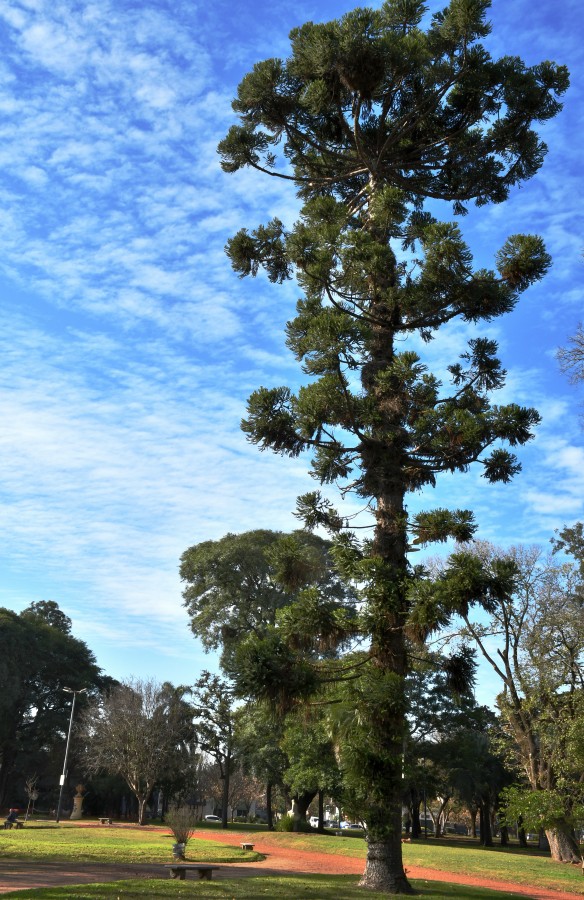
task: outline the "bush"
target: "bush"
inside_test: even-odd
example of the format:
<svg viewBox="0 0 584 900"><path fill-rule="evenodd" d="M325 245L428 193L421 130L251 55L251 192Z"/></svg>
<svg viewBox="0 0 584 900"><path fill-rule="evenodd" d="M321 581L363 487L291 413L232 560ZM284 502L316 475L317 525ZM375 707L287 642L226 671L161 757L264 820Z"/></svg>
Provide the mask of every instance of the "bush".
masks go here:
<svg viewBox="0 0 584 900"><path fill-rule="evenodd" d="M279 819L275 826L275 830L281 832L293 832L294 830L302 832L312 832L313 830L309 823L305 821L297 821L295 830L295 821L293 816L286 814Z"/></svg>
<svg viewBox="0 0 584 900"><path fill-rule="evenodd" d="M181 843L186 847L189 840L198 826L198 822L195 813L190 807L185 806L177 807L170 807L165 816L165 824L169 827L173 834L177 843Z"/></svg>

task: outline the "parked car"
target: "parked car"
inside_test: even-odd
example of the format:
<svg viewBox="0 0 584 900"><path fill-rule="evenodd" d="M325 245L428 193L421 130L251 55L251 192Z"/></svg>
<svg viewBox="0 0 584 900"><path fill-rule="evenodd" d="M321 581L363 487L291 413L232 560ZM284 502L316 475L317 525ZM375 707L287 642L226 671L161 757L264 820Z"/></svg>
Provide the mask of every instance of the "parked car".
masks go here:
<svg viewBox="0 0 584 900"><path fill-rule="evenodd" d="M204 817L205 821L212 822L221 822L221 817L217 816L218 815L209 814Z"/></svg>

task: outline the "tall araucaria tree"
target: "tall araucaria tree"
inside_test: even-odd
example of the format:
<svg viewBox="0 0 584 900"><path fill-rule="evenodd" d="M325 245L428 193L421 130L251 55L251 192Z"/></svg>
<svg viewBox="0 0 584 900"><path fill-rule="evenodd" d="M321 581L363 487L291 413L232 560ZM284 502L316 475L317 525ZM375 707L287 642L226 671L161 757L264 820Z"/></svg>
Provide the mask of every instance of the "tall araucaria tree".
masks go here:
<svg viewBox="0 0 584 900"><path fill-rule="evenodd" d="M415 575L406 557L412 543L470 538L475 528L471 512L439 510L408 516L406 494L434 485L440 473L464 472L475 461L489 482L508 482L521 468L507 447L525 444L539 419L536 410L490 402L491 391L503 386L505 376L494 341L477 336L448 368L450 384L443 384L418 355L439 328L456 318L466 323L487 322L513 309L521 292L544 274L551 262L539 237L513 234L496 254L496 271L473 271L471 255L456 224L438 221L425 205L428 200L450 202L458 215L469 201L481 205L505 201L511 188L537 173L547 150L532 126L555 116L569 81L566 68L547 62L528 68L517 56L493 60L479 41L489 35L488 0L453 0L422 28L426 8L420 0L389 0L376 9L358 9L328 24L307 23L291 32L291 57L262 61L241 81L233 106L240 119L218 147L226 173L247 167L293 182L303 203L298 222L289 230L277 218L251 232L243 228L228 244L227 253L241 277L264 269L273 283L295 276L304 293L287 328L288 343L310 380L295 396L288 387L261 388L252 395L243 428L253 443L290 457L312 450L314 478L361 497L374 516L374 537L362 543L346 528L348 522L318 490L299 499L298 511L309 528L324 526L336 536L338 568L365 588L360 635L368 637L370 652L352 656L337 677L349 678L364 739L352 745L349 766L359 773L368 837L368 855L362 885L406 894L410 890L401 861L401 761L406 709L404 689L410 639L424 639L451 611L435 609L427 616L419 593L409 591ZM298 611L295 639L308 619L312 635L320 628L314 595ZM320 669L315 661L313 678L305 678L305 692L318 689L320 678L330 680L331 662ZM321 628L341 628L325 616Z"/></svg>

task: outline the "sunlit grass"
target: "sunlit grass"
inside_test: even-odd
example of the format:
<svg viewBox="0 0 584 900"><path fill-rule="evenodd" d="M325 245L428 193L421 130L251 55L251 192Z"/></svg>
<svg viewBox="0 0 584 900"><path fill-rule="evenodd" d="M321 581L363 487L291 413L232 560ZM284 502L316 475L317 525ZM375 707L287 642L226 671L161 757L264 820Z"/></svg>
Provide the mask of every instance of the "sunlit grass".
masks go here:
<svg viewBox="0 0 584 900"><path fill-rule="evenodd" d="M108 826L104 827L87 827L71 823L38 825L30 822L23 830L0 831L0 857L35 859L43 862L58 861L125 863L170 862L172 858L173 835L155 829ZM240 862L256 860L262 858L258 853L242 850L237 844L237 835L233 834L234 847L209 840L192 839L187 846L187 859L193 861Z"/></svg>
<svg viewBox="0 0 584 900"><path fill-rule="evenodd" d="M96 900L112 898L127 900L146 897L157 898L192 898L196 900L252 900L278 898L306 898L310 900L361 900L365 897L392 898L392 894L367 891L357 887L357 879L352 876L334 876L315 875L311 876L277 876L235 879L207 882L159 880L125 881L100 884L11 892L10 898L29 898L33 896L39 900ZM414 881L413 885L419 896L432 900L517 900L517 895L455 885L435 883L424 881Z"/></svg>
<svg viewBox="0 0 584 900"><path fill-rule="evenodd" d="M405 868L415 866L522 884L531 884L552 889L569 891L575 894L584 894L584 880L581 867L556 863L546 854L533 848L523 849L518 846L483 848L473 841L448 838L444 839L423 839L402 845ZM256 839L282 847L313 852L347 856L365 860L366 844L363 839L314 834L268 833Z"/></svg>
<svg viewBox="0 0 584 900"><path fill-rule="evenodd" d="M154 827L86 827L84 823L39 824L30 822L26 828L18 831L0 831L0 858L22 858L29 862L128 863L167 863L171 860L172 835ZM584 895L584 881L580 867L554 863L549 856L534 849L523 850L518 847L486 849L469 840L447 839L441 840L429 839L403 844L404 865L410 870L415 866L484 878ZM331 835L278 833L261 831L242 825L225 830L216 827L205 829L205 839L192 839L187 848L187 859L192 862L250 862L262 858L256 852L242 851L238 845L244 833L260 844L278 848L348 856L365 861L366 845L362 838L338 837ZM427 896L478 897L482 894L458 894L450 884L450 894L440 894L441 887L432 887L433 894ZM195 897L207 896L200 891L208 888L191 880L186 889L199 891ZM172 882L165 890L183 890L183 883ZM248 894L232 892L234 898L247 898ZM221 887L213 883L209 890L216 891ZM60 894L55 896L86 896L79 894ZM208 896L224 896L216 893Z"/></svg>

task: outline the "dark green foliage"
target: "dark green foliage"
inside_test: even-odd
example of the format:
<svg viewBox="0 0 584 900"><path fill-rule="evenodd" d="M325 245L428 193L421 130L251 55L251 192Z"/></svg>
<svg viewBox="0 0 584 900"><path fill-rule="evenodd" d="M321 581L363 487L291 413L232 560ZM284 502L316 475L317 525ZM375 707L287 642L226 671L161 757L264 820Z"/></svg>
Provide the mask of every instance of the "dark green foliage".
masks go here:
<svg viewBox="0 0 584 900"><path fill-rule="evenodd" d="M62 612L55 601L39 601L33 603L21 613L22 617L28 620L42 622L50 626L59 630L64 634L70 634L72 624L71 619Z"/></svg>
<svg viewBox="0 0 584 900"><path fill-rule="evenodd" d="M493 59L479 41L488 35L487 0L453 0L421 30L425 7L420 0L387 0L377 9L358 9L328 24L307 23L291 32L291 57L259 63L242 81L233 107L240 119L219 147L223 168L231 173L246 165L293 182L303 203L297 223L286 229L278 219L256 229L240 231L226 246L236 273L253 275L262 267L273 282L294 275L304 294L287 329L287 342L310 381L294 394L286 387L263 387L252 395L242 427L252 442L291 457L310 450L314 478L357 496L373 516L373 538L359 542L346 516L317 490L301 498L297 510L308 528L326 527L336 540L335 556L343 575L359 585L362 604L354 631L371 647L367 660L335 663L318 655L336 633L341 643L348 637L344 625L330 615L324 591L319 612L314 596L305 596L281 623L289 652L296 652L298 671L304 673L308 657L322 686L338 678L364 729L343 746L348 768L360 777L371 859L363 884L400 893L407 890L400 848L401 756L405 727L405 679L409 666L408 639L421 641L472 602L490 607L511 574L501 569L485 580L470 558L461 556L447 591L428 593L406 559L412 541L468 540L476 528L469 510L438 510L409 519L406 495L435 484L440 473L464 473L478 461L488 482L508 482L521 468L511 449L529 441L540 418L535 410L493 403L491 394L505 384L494 341L471 334L468 346L447 367L447 381L431 371L421 355L425 344L455 318L475 326L513 310L522 291L545 274L551 261L539 237L513 234L497 252L493 270L476 270L458 226L423 208L428 200L445 201L455 214L465 213L465 204L498 203L541 166L546 149L534 127L557 113L569 80L565 68L548 62L527 68L517 56ZM247 648L266 672L269 653L261 642ZM311 681L303 675L285 687L303 698ZM268 678L260 678L255 691L268 693ZM286 658L280 643L273 653Z"/></svg>
<svg viewBox="0 0 584 900"><path fill-rule="evenodd" d="M70 634L70 621L54 601L34 603L19 615L6 609L0 610L0 683L2 687L0 699L0 804L7 798L8 784L15 785L36 773L41 777L40 788L45 791L58 783L71 707L71 695L63 691L64 686L74 689L89 688L93 693L107 683L96 664L94 656L85 644ZM81 694L79 700L81 707L87 699Z"/></svg>
<svg viewBox="0 0 584 900"><path fill-rule="evenodd" d="M291 658L278 635L271 636L270 631L277 623L279 613L288 607L309 587L327 595L329 605L328 612L331 627L339 628L341 622L349 623L354 609L355 597L342 582L334 570L330 556L330 543L315 535L300 531L289 535L265 530L257 530L237 535L229 534L218 541L207 541L189 548L182 556L180 574L186 585L183 595L191 620L191 627L206 649L222 648L222 667L237 681L238 689L244 696L249 693L248 685L256 676L261 684L280 684L274 680L278 671L286 678ZM251 673L246 662L250 642L257 648L257 671ZM236 650L238 655L235 663L232 656Z"/></svg>

